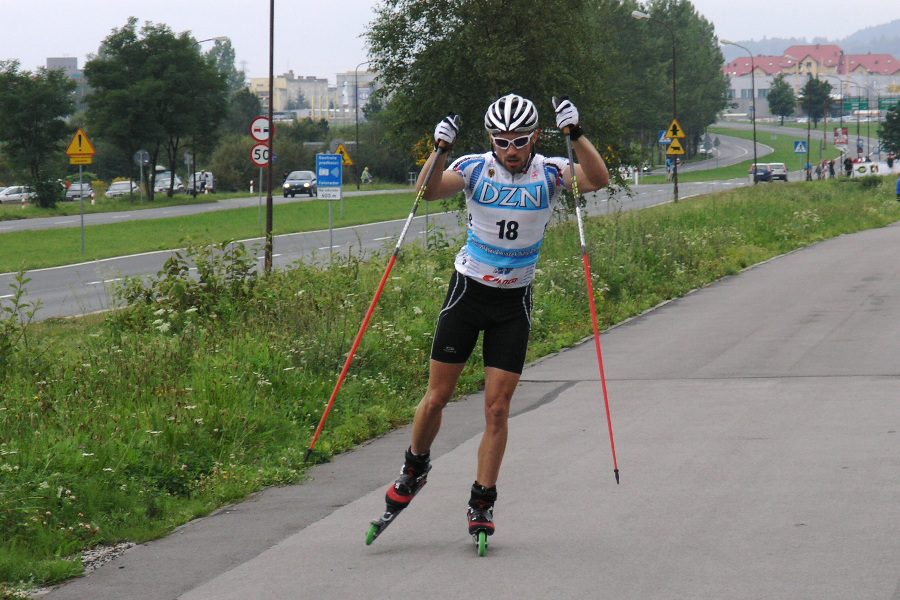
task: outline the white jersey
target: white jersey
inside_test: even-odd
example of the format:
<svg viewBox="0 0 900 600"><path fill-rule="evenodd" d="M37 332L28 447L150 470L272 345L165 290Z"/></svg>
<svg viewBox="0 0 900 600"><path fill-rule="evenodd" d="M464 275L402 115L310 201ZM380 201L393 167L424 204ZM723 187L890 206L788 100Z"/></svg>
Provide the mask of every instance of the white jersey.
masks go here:
<svg viewBox="0 0 900 600"><path fill-rule="evenodd" d="M461 156L449 166L464 178L468 220L467 244L456 255L455 267L458 272L490 286L508 288L522 287L531 283L547 226L552 214L552 208L563 187L562 171L569 165L567 158L548 158L536 153L525 172L513 174L508 171L492 152L482 154Z"/></svg>

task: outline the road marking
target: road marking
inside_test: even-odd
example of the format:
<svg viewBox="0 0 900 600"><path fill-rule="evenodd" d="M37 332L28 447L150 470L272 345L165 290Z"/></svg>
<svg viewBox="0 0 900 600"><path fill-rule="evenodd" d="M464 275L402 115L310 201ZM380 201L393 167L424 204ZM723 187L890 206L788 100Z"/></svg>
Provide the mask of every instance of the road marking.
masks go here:
<svg viewBox="0 0 900 600"><path fill-rule="evenodd" d="M339 248L342 246L338 245L334 245L332 246L327 246L318 248L318 250L324 250L328 249L329 250L335 248Z"/></svg>
<svg viewBox="0 0 900 600"><path fill-rule="evenodd" d="M373 241L382 241L386 240L393 239L394 236L387 236L385 237L373 238Z"/></svg>
<svg viewBox="0 0 900 600"><path fill-rule="evenodd" d="M276 258L282 256L282 254L280 253L276 253L271 256L274 258ZM265 259L265 255L263 255L257 257L257 260L263 260Z"/></svg>
<svg viewBox="0 0 900 600"><path fill-rule="evenodd" d="M6 294L8 295L4 295L0 296L0 299L5 299L13 297L13 295L11 294Z"/></svg>
<svg viewBox="0 0 900 600"><path fill-rule="evenodd" d="M85 285L98 285L110 283L123 280L125 278L119 277L121 278L115 278L97 281L89 282Z"/></svg>
<svg viewBox="0 0 900 600"><path fill-rule="evenodd" d="M112 219L127 219L132 218L132 215L115 215L110 218Z"/></svg>
<svg viewBox="0 0 900 600"><path fill-rule="evenodd" d="M61 225L78 222L77 221L73 219L71 220L57 221L52 224L56 225Z"/></svg>

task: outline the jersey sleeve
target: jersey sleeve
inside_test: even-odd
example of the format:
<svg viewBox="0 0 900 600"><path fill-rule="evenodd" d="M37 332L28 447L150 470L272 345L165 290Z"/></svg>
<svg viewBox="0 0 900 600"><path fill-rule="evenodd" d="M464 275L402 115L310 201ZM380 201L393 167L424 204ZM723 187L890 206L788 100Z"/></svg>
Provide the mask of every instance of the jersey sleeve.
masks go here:
<svg viewBox="0 0 900 600"><path fill-rule="evenodd" d="M569 168L569 162L567 158L561 157L546 157L544 164L545 173L548 183L552 189L556 187L565 187L563 177L565 170Z"/></svg>

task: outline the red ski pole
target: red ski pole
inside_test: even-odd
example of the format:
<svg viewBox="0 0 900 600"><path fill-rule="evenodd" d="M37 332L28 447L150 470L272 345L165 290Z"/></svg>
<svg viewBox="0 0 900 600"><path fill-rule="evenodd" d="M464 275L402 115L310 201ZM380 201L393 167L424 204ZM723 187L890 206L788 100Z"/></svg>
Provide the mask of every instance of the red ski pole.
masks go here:
<svg viewBox="0 0 900 600"><path fill-rule="evenodd" d="M572 190L575 197L576 214L587 287L587 291L592 320L595 343L605 407L606 416L614 468L614 475L618 485L620 480L613 429L611 418L608 391L606 381L600 334L589 258L586 241L580 197L576 174L572 142L568 134L568 128L564 128L563 132L565 137L572 181ZM558 106L557 98L553 97L552 101L554 109Z"/></svg>
<svg viewBox="0 0 900 600"><path fill-rule="evenodd" d="M305 455L304 462L308 461L323 430L356 352L364 336L387 281L395 263L404 239L415 216L420 202L423 198L434 171L439 156L444 153L444 147L439 145L436 149L436 155L428 170L421 186L417 192L412 208L401 231L385 271L374 296L362 322L360 329L354 341L325 410L321 418L310 445Z"/></svg>

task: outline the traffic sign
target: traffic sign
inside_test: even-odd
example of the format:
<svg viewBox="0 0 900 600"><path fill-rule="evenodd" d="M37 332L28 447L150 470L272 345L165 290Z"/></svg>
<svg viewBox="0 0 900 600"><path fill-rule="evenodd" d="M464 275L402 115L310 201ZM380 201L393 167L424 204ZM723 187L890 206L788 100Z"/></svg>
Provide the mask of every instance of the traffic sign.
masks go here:
<svg viewBox="0 0 900 600"><path fill-rule="evenodd" d="M316 154L316 170L318 194L319 198L334 200L339 200L342 196L343 170L343 156L340 154Z"/></svg>
<svg viewBox="0 0 900 600"><path fill-rule="evenodd" d="M658 139L658 143L660 144L667 145L671 143L671 140L665 136L667 132L666 130L662 130L659 132Z"/></svg>
<svg viewBox="0 0 900 600"><path fill-rule="evenodd" d="M666 152L667 155L684 155L685 153L684 147L682 146L680 140L677 138L673 138Z"/></svg>
<svg viewBox="0 0 900 600"><path fill-rule="evenodd" d="M140 167L143 166L149 166L151 157L148 151L141 149L133 154L133 159L136 165Z"/></svg>
<svg viewBox="0 0 900 600"><path fill-rule="evenodd" d="M336 150L336 154L342 155L342 162L343 166L351 166L354 164L352 159L349 153L346 149L343 144L339 144Z"/></svg>
<svg viewBox="0 0 900 600"><path fill-rule="evenodd" d="M65 153L70 157L70 164L91 164L96 151L85 131L80 127L73 137Z"/></svg>
<svg viewBox="0 0 900 600"><path fill-rule="evenodd" d="M666 132L666 138L673 139L682 139L686 137L686 135L683 129L677 119L673 119Z"/></svg>
<svg viewBox="0 0 900 600"><path fill-rule="evenodd" d="M805 141L801 140L795 140L794 143L794 153L807 153L807 145Z"/></svg>
<svg viewBox="0 0 900 600"><path fill-rule="evenodd" d="M270 150L267 144L263 143L258 143L251 148L251 152L250 154L251 160L255 166L262 168L268 167Z"/></svg>
<svg viewBox="0 0 900 600"><path fill-rule="evenodd" d="M267 116L258 116L251 121L250 128L250 133L254 140L261 142L267 142L270 137L270 124Z"/></svg>

